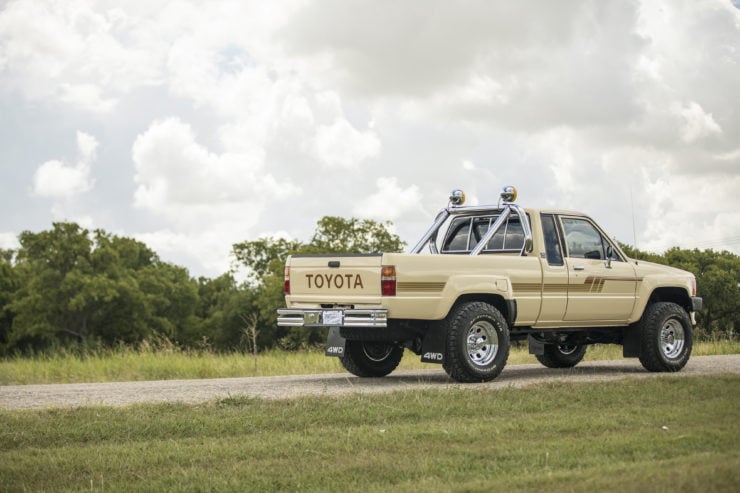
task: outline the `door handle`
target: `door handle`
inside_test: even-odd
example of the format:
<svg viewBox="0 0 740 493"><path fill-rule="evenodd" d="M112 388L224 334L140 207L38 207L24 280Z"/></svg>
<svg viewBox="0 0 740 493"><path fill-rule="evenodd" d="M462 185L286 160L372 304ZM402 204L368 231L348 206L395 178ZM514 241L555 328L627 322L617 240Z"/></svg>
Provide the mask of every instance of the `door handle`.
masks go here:
<svg viewBox="0 0 740 493"><path fill-rule="evenodd" d="M573 268L576 271L580 271L585 270L585 267L580 265L574 265Z"/></svg>

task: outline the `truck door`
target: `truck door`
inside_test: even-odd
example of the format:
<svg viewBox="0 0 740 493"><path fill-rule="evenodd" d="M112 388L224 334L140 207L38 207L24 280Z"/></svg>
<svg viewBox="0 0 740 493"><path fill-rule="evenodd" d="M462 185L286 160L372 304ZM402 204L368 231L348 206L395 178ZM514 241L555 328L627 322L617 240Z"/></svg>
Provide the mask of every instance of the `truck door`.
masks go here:
<svg viewBox="0 0 740 493"><path fill-rule="evenodd" d="M543 277L542 288L542 299L540 313L537 321L538 325L546 325L551 324L560 325L564 319L567 303L568 281L568 273L563 254L564 249L562 239L557 228L555 215L549 214L540 214L545 247L546 251L542 260L542 273Z"/></svg>
<svg viewBox="0 0 740 493"><path fill-rule="evenodd" d="M560 221L564 232L566 251L565 261L568 273L568 299L564 321L584 321L588 320L616 322L627 320L631 313L635 302L636 278L634 267L622 259L614 250L608 263L607 258L610 242L588 218L560 216Z"/></svg>

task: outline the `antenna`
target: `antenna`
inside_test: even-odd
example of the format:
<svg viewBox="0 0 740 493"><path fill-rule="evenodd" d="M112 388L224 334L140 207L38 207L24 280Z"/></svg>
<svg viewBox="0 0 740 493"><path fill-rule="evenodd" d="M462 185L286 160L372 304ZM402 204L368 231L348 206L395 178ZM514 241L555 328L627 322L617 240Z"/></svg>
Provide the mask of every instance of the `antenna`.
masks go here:
<svg viewBox="0 0 740 493"><path fill-rule="evenodd" d="M632 218L633 240L634 248L638 250L636 233L635 218L634 207L633 192L631 184L630 187L630 196L631 206Z"/></svg>

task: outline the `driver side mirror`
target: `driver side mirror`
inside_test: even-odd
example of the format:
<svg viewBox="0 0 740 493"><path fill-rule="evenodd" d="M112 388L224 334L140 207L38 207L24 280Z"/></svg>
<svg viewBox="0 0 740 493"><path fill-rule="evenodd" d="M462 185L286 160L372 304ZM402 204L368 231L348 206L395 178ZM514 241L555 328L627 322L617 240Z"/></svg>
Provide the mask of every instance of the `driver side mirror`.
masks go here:
<svg viewBox="0 0 740 493"><path fill-rule="evenodd" d="M606 250L606 254L605 267L607 268L611 268L611 264L613 253L613 249L612 245L608 245Z"/></svg>

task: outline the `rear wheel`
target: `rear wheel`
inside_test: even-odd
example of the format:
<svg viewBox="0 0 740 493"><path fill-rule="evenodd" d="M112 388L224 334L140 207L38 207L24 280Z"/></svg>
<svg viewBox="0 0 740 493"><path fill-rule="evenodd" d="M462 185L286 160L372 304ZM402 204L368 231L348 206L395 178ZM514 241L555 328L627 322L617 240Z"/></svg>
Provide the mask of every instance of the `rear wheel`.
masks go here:
<svg viewBox="0 0 740 493"><path fill-rule="evenodd" d="M640 354L639 358L642 364L647 370L655 372L673 372L681 370L689 360L693 344L692 325L687 312L677 304L668 302L659 302L650 305L646 308L639 326L641 339Z"/></svg>
<svg viewBox="0 0 740 493"><path fill-rule="evenodd" d="M361 377L382 377L388 375L397 367L401 360L403 355L403 348L394 343L382 342L375 342L348 340L345 347L344 355L341 359L342 364L346 370L355 375Z"/></svg>
<svg viewBox="0 0 740 493"><path fill-rule="evenodd" d="M584 357L586 350L586 345L581 345L564 342L557 344L547 344L544 348L544 354L535 356L540 363L549 368L570 368L576 366Z"/></svg>
<svg viewBox="0 0 740 493"><path fill-rule="evenodd" d="M508 326L503 316L494 306L484 302L468 302L460 305L454 309L448 317L447 352L443 367L450 377L459 382L480 382L493 380L500 374L506 363L509 353L510 339Z"/></svg>

